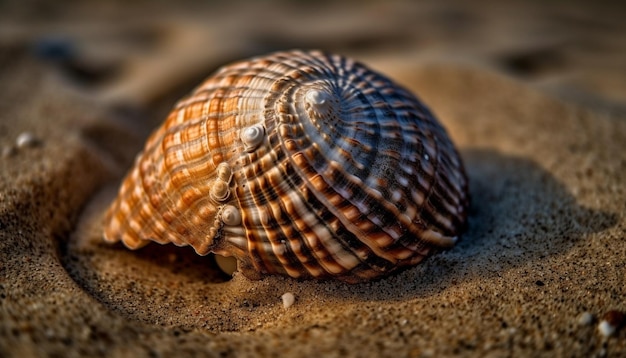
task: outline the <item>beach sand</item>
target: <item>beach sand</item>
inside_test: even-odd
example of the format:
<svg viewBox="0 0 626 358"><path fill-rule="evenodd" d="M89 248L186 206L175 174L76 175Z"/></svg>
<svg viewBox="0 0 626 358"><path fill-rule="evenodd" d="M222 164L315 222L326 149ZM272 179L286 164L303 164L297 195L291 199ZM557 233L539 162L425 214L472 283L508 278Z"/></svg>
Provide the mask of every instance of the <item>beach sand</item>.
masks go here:
<svg viewBox="0 0 626 358"><path fill-rule="evenodd" d="M626 181L626 115L625 26L619 19L620 6L597 8L579 4L564 8L528 2L494 3L392 3L365 2L357 12L348 4L279 3L269 9L258 4L205 6L190 2L183 6L93 2L72 8L36 2L28 10L8 2L0 19L0 356L327 356L358 357L377 356L626 356L626 328L606 338L597 328L607 311L626 311ZM454 248L431 256L421 264L378 281L355 285L271 277L254 282L236 273L232 279L219 271L212 256L200 257L189 248L152 244L136 252L102 242L102 217L119 184L151 130L161 122L174 102L221 64L256 54L295 47L322 48L352 56L410 88L433 110L459 148L470 179L471 204L468 230ZM295 303L286 309L280 296L288 292L295 296ZM151 19L137 20L147 12Z"/></svg>

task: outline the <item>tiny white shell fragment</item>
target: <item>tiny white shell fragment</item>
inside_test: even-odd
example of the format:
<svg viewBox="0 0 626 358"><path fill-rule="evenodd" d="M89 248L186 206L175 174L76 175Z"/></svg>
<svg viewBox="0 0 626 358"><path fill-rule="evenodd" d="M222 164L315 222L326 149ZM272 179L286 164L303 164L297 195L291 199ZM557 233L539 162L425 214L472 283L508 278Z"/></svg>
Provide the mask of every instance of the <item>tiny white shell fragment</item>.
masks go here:
<svg viewBox="0 0 626 358"><path fill-rule="evenodd" d="M580 314L578 318L578 324L581 325L585 326L588 325L592 323L594 318L592 314L588 312L584 312Z"/></svg>
<svg viewBox="0 0 626 358"><path fill-rule="evenodd" d="M292 293L288 292L286 293L285 293L281 296L283 303L283 307L286 309L290 307L294 304L295 300L295 296Z"/></svg>
<svg viewBox="0 0 626 358"><path fill-rule="evenodd" d="M607 337L612 336L616 331L617 327L616 327L612 325L607 321L606 320L602 320L598 325L598 330L602 336Z"/></svg>
<svg viewBox="0 0 626 358"><path fill-rule="evenodd" d="M604 314L598 326L598 329L601 335L605 337L609 337L615 335L618 330L625 325L626 321L626 313L619 311L615 310L611 310Z"/></svg>
<svg viewBox="0 0 626 358"><path fill-rule="evenodd" d="M17 148L22 149L22 148L33 147L38 144L38 140L35 136L35 135L29 132L23 132L18 136L16 140L16 144Z"/></svg>

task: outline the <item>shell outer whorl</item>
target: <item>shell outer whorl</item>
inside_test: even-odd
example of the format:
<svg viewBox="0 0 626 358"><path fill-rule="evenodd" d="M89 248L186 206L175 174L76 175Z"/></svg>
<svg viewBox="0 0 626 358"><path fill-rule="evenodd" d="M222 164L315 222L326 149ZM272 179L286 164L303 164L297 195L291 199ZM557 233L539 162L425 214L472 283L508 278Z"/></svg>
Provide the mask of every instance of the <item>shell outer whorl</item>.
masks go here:
<svg viewBox="0 0 626 358"><path fill-rule="evenodd" d="M278 274L298 278L334 278L352 283L382 277L402 267L415 265L435 250L452 246L464 229L469 204L467 179L461 159L443 127L416 97L387 78L348 58L316 51L293 50L254 58L223 67L177 104L165 121L150 137L106 214L103 237L110 242L121 241L130 248L138 248L151 241L191 246L200 254L214 253L235 257L243 274L251 278L260 278L267 274Z"/></svg>

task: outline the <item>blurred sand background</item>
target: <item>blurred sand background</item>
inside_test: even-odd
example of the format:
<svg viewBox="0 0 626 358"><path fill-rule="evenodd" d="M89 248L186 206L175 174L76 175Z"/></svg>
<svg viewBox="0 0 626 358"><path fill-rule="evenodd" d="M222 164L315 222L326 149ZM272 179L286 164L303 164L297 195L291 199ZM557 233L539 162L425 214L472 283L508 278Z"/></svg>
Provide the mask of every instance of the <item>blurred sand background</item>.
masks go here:
<svg viewBox="0 0 626 358"><path fill-rule="evenodd" d="M626 183L626 6L620 2L546 1L348 1L168 2L130 1L6 1L0 4L0 356L325 356L494 356L626 356L626 328L606 337L597 329L607 311L626 311ZM353 286L335 282L301 282L276 276L253 282L237 274L231 280L219 272L212 257L199 257L187 248L153 245L135 252L101 242L101 216L146 136L160 123L173 103L221 65L248 56L289 48L318 48L354 57L410 88L436 113L458 146L469 173L472 201L469 230L455 248L432 257L419 266L380 281ZM296 303L285 310L280 295L293 292Z"/></svg>

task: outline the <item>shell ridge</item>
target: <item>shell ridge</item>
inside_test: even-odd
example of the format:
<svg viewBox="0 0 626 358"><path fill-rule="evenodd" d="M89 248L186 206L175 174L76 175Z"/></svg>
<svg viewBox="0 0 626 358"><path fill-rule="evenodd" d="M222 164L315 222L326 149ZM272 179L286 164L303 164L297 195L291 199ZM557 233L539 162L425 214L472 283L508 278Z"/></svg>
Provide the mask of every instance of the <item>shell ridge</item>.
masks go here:
<svg viewBox="0 0 626 358"><path fill-rule="evenodd" d="M335 151L332 151L327 149L325 150L319 150L315 155L311 155L311 157L319 157L319 158L323 157L322 152L325 152L324 151L333 153ZM311 142L320 143L326 144L325 143L327 142L323 141L317 141L313 139ZM305 122L301 122L302 125L306 125L310 122L306 121ZM371 117L378 118L375 112ZM386 256L383 252L377 253L382 256ZM367 98L363 96L365 102L369 101L368 100ZM316 168L318 172L322 170L321 168ZM377 245L373 244L369 246L377 247L375 246ZM308 132L317 133L314 131L310 131ZM302 116L302 118L307 118L306 116ZM303 132L307 132L306 128ZM393 260L390 256L389 259ZM360 184L361 183L357 183L356 185ZM344 225L346 224L345 222Z"/></svg>
<svg viewBox="0 0 626 358"><path fill-rule="evenodd" d="M161 198L167 201L167 204L162 206L164 210L161 214L169 214L173 220L169 221L169 225L177 228L188 222L187 217L189 212L187 210L183 211L184 199L183 200L184 193L188 190L195 184L196 180L189 175L188 167L192 163L185 163L182 157L187 147L180 139L172 139L171 143L165 140L165 138L173 133L180 133L180 130L185 122L184 122L175 127L170 127L165 134L160 149L162 156L155 161L163 166L159 172L161 179L158 184L163 188ZM187 238L190 234L181 232L178 229L173 232L178 241L177 245L189 244ZM195 228L192 223L191 228Z"/></svg>
<svg viewBox="0 0 626 358"><path fill-rule="evenodd" d="M377 115L377 113L374 113L372 117L377 119L381 116L379 115ZM327 151L332 153L336 151L327 150ZM381 96L379 92L379 99L382 98L382 94ZM357 186L362 183L356 183L355 187L356 186ZM375 147L377 145L375 144L371 145ZM320 150L320 152L323 152L325 150ZM385 103L382 101L380 101L380 103ZM379 123L376 121L374 121L374 123ZM367 100L367 98L364 98L364 100ZM370 167L366 166L364 167L368 168ZM349 121L345 121L343 122L347 122ZM391 111L390 109L387 110ZM334 189L337 190L337 188ZM386 208L389 209L389 207ZM318 171L320 170L319 168ZM304 118L306 118L305 116ZM371 103L370 104L371 106ZM320 155L321 157L321 154Z"/></svg>
<svg viewBox="0 0 626 358"><path fill-rule="evenodd" d="M322 229L322 225L323 221L318 218L307 223L303 219L303 212L311 213L313 209L309 206L305 209L302 208L308 205L305 200L298 195L299 190L294 190L297 184L290 179L284 173L279 171L278 174L282 177L278 180L285 188L282 194L276 193L268 193L268 191L273 191L272 186L266 187L268 189L258 190L259 194L251 196L255 199L257 208L266 206L266 202L261 202L260 195L263 194L265 200L272 201L272 197L287 199L292 197L291 202L296 209L296 217L292 216L292 220L300 224L300 232L313 232L317 230L331 230L326 227ZM315 250L315 245L311 245L311 241L304 240L298 246L300 254L298 255L301 259L300 262L309 272L313 276L322 276L326 272L332 272L332 270L319 254L316 255L319 250ZM265 230L271 230L276 223L271 221L263 224ZM335 265L343 259L334 255L336 259ZM311 266L311 264L317 262L322 264ZM273 124L268 123L267 127L272 128ZM278 204L284 208L285 204L282 202ZM277 243L273 241L273 247L276 247ZM320 236L320 231L313 235ZM320 273L320 267L324 271ZM270 239L268 236L263 239ZM293 248L289 248L293 253ZM303 249L308 246L308 250ZM253 255L258 255L258 253L253 253ZM277 189L281 188L280 184ZM332 234L332 231L327 232Z"/></svg>
<svg viewBox="0 0 626 358"><path fill-rule="evenodd" d="M281 142L282 140L281 145L283 147L283 151L285 147L285 138L281 137L280 136ZM290 162L292 168L298 168L298 166L296 163L295 166L292 160L291 163ZM344 242L344 251L345 249L346 248L350 249L350 245L346 245ZM279 112L289 112L289 110L285 111L276 111ZM341 257L340 259L339 257L337 261L341 261ZM352 252L353 255L356 255L354 254L356 253ZM334 232L332 229L331 232ZM351 250L347 251L350 252L351 252ZM298 176L302 177L301 175ZM284 151L287 152L289 151ZM325 206L320 206L323 207ZM309 208L312 209L314 208Z"/></svg>
<svg viewBox="0 0 626 358"><path fill-rule="evenodd" d="M334 208L334 205L331 204L322 191L321 193L309 179L315 176L316 172L313 168L310 163L307 162L308 172L303 167L305 163L297 163L292 161L292 165L297 173L298 172L304 183L312 194L313 194L320 203L337 217L347 229L361 239L366 234L354 224L346 219L344 215L339 214L339 210ZM383 251L377 249L377 247L373 243L365 244L377 255L381 257L388 257ZM285 148L284 143L280 143L283 145L283 150L290 154L290 151ZM326 182L321 175L320 177L326 186L331 187ZM290 160L294 159L289 155ZM391 257L388 258L392 261ZM304 158L304 155L300 156Z"/></svg>
<svg viewBox="0 0 626 358"><path fill-rule="evenodd" d="M125 221L123 227L126 228L121 236L116 238L116 241L121 240L127 246L133 248L138 248L148 243L150 238L156 236L151 232L146 233L146 227L147 221L144 215L139 215L140 211L145 208L141 201L142 195L137 195L137 190L142 193L146 193L146 185L144 182L145 178L142 173L146 163L150 164L143 155L145 152L139 154L136 158L134 167L129 176L131 182L123 184L120 190L120 195L109 212L113 213L113 206L118 213L128 217L139 218L140 220ZM156 131L147 142L158 143L158 138L161 131ZM123 201L132 200L133 205L129 205L128 210L119 207ZM121 221L116 216L114 220Z"/></svg>

